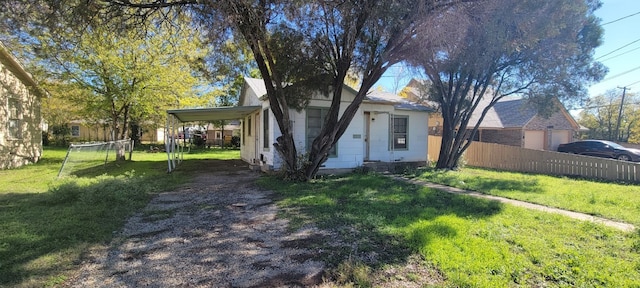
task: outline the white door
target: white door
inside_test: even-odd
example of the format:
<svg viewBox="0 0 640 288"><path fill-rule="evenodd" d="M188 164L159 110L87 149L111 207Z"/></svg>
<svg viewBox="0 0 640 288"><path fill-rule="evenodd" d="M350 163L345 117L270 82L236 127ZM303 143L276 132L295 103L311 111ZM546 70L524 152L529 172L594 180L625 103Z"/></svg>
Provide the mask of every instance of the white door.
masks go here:
<svg viewBox="0 0 640 288"><path fill-rule="evenodd" d="M535 131L531 130L529 131L525 131L524 140L524 148L531 149L540 150L544 150L544 131Z"/></svg>
<svg viewBox="0 0 640 288"><path fill-rule="evenodd" d="M255 141L254 164L255 163L259 163L260 157L260 115L261 114L257 113L253 116L254 120L254 130L253 130Z"/></svg>
<svg viewBox="0 0 640 288"><path fill-rule="evenodd" d="M565 130L552 130L551 139L551 146L549 150L554 151L556 151L559 144L564 144L570 142L570 135L571 131Z"/></svg>
<svg viewBox="0 0 640 288"><path fill-rule="evenodd" d="M364 134L363 136L365 148L364 161L369 161L370 153L370 143L369 139L370 125L371 115L370 117L370 112L365 112L364 115Z"/></svg>

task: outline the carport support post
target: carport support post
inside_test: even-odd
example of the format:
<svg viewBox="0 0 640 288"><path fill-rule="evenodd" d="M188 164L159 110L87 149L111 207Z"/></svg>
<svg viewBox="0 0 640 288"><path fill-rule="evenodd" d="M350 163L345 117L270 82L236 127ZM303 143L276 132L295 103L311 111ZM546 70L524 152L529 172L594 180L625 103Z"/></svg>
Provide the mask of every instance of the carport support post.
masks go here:
<svg viewBox="0 0 640 288"><path fill-rule="evenodd" d="M167 154L168 160L168 173L171 173L173 169L172 168L172 163L171 159L173 134L171 122L171 114L167 114L167 118L165 130L165 150Z"/></svg>

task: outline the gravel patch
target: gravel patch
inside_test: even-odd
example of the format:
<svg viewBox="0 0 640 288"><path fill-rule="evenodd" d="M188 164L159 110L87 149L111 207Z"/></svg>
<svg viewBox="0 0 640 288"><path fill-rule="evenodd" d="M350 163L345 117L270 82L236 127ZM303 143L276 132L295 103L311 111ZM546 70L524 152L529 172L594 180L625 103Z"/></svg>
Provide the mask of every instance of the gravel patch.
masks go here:
<svg viewBox="0 0 640 288"><path fill-rule="evenodd" d="M245 170L201 174L190 183L175 191L162 193L153 198L146 208L129 219L122 230L117 232L111 244L91 249L83 259L80 270L64 285L70 287L297 287L315 286L321 284L325 268L322 262L314 260L318 252L292 243L302 242L327 234L315 228L307 228L293 232L287 230L287 221L277 217L277 207L272 201L270 192L259 189L253 184L259 174Z"/></svg>

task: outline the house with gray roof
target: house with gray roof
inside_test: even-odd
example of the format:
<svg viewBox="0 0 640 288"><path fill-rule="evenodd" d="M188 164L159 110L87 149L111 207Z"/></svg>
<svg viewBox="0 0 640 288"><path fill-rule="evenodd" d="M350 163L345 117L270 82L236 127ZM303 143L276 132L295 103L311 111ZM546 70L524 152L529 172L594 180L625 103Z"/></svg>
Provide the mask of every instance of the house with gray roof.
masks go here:
<svg viewBox="0 0 640 288"><path fill-rule="evenodd" d="M559 144L572 142L576 133L581 130L580 126L559 101L553 100L557 110L548 117L539 114L536 108L525 99L511 97L507 97L502 99L491 108L480 125L479 130L475 137L475 141L494 143L539 150L548 150L555 151ZM408 100L416 101L437 111L430 114L429 125L429 135L442 135L442 116L439 112L438 104L428 100L428 81L412 79L401 92ZM488 101L482 101L470 120L469 128L473 127L478 120L484 108L488 105Z"/></svg>
<svg viewBox="0 0 640 288"><path fill-rule="evenodd" d="M361 105L346 131L332 151L321 170L340 169L350 169L362 166L368 163L404 163L414 165L426 164L427 158L427 126L429 114L432 110L425 106L413 103L394 94L378 91L371 91ZM263 79L246 78L240 97L239 107L257 107L241 119L241 159L264 170L278 170L283 162L273 146L274 140L282 134L271 110ZM319 133L331 102L329 96L318 93L312 96L308 106L300 111L290 110L291 120L295 142L300 153L308 151L313 140ZM347 86L343 86L341 110L342 112L355 97L356 91Z"/></svg>
<svg viewBox="0 0 640 288"><path fill-rule="evenodd" d="M476 140L483 142L495 143L539 150L546 150L555 151L559 144L572 142L576 133L580 130L580 126L559 101L554 100L557 110L547 117L540 115L535 107L529 103L527 99L517 98L504 98L495 104L489 111L480 125ZM478 107L469 123L477 123L482 107Z"/></svg>

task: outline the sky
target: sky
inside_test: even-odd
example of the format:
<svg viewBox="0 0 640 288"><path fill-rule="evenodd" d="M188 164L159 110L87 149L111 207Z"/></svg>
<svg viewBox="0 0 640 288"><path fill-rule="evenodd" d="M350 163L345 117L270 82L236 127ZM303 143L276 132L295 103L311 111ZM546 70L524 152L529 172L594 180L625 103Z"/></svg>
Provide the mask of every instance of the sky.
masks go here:
<svg viewBox="0 0 640 288"><path fill-rule="evenodd" d="M594 13L602 20L604 32L602 45L596 49L594 58L608 67L609 71L602 81L589 87L589 96L596 96L612 89L622 92L618 87L628 87L627 92L640 93L640 0L602 0L603 6ZM394 75L400 72L404 72L408 69L396 64L373 87L381 86L387 91L393 91L395 86L399 86L398 92L412 78L409 74L397 81Z"/></svg>
<svg viewBox="0 0 640 288"><path fill-rule="evenodd" d="M589 88L590 95L593 96L604 93L608 90L615 89L623 91L617 87L628 87L630 92L640 92L640 1L636 0L604 0L601 8L594 13L603 20L601 21L604 31L603 44L596 49L595 58L609 68L609 72L602 81L594 85ZM607 24L606 23L620 19L620 20L613 23ZM619 19L628 16L629 18Z"/></svg>

